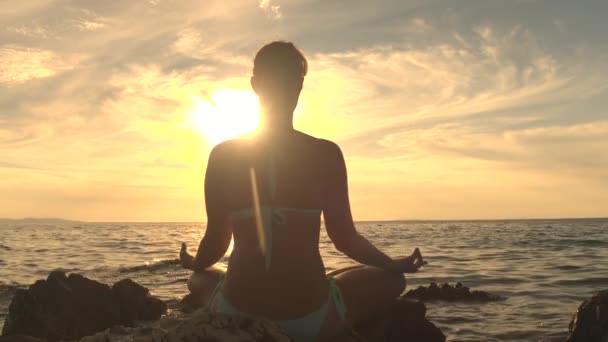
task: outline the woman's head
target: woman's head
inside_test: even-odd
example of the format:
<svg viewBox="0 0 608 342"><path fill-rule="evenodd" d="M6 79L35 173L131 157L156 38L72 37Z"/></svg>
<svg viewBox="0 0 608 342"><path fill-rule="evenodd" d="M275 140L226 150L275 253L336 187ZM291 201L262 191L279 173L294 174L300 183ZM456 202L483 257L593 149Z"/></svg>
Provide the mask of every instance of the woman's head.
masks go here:
<svg viewBox="0 0 608 342"><path fill-rule="evenodd" d="M257 53L254 60L253 75L251 78L251 84L266 111L268 121L290 119L297 104L298 99L308 67L307 61L303 55L291 42L276 41L263 46ZM275 116L284 116L289 115L289 118Z"/></svg>

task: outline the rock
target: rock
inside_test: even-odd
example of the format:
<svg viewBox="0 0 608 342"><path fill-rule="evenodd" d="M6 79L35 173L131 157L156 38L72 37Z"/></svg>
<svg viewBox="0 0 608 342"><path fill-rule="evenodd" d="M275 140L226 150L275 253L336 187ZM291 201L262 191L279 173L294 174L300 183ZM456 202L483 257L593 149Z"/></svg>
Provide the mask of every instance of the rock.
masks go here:
<svg viewBox="0 0 608 342"><path fill-rule="evenodd" d="M224 314L210 313L203 310L198 310L189 317L177 324L162 323L171 318L164 318L150 326L146 326L135 328L127 328L123 331L115 331L115 329L108 329L104 331L80 340L82 342L136 341L141 342L205 341L214 342L230 341L247 342L261 341L272 342L287 342L292 341L278 326L269 321L241 315L237 316ZM164 325L175 325L168 329L164 328Z"/></svg>
<svg viewBox="0 0 608 342"><path fill-rule="evenodd" d="M397 342L408 341L443 342L447 339L439 328L425 318L426 308L424 303L419 301L411 300L402 297L397 299L390 309L383 315L381 315L370 321L359 324L354 328L358 332L369 341Z"/></svg>
<svg viewBox="0 0 608 342"><path fill-rule="evenodd" d="M566 342L601 342L608 341L608 290L604 290L599 292L590 298L582 302L569 325L569 330L570 334Z"/></svg>
<svg viewBox="0 0 608 342"><path fill-rule="evenodd" d="M121 330L114 328L105 330L92 336L82 338L79 342L121 342L125 341L150 342L206 341L213 342L233 341L237 342L287 342L292 340L279 326L269 321L244 315L231 315L216 313L211 313L201 309L186 317L177 318L169 316L165 316L158 321L150 323L148 325L135 328L125 328ZM345 342L371 342L357 333L352 331L331 340Z"/></svg>
<svg viewBox="0 0 608 342"><path fill-rule="evenodd" d="M75 340L116 325L132 326L138 320L158 319L166 310L166 304L159 299L150 296L147 289L129 280L124 280L118 283L112 288L106 285L77 274L71 274L67 277L64 272L55 271L50 274L47 279L37 281L26 290L22 289L17 290L11 302L2 333L3 335L26 335L51 341L64 340Z"/></svg>
<svg viewBox="0 0 608 342"><path fill-rule="evenodd" d="M44 342L44 340L40 339L31 336L16 334L18 335L0 336L0 342Z"/></svg>
<svg viewBox="0 0 608 342"><path fill-rule="evenodd" d="M185 313L190 313L202 307L203 303L195 298L192 294L186 294L188 295L184 296L180 303L181 305L180 310Z"/></svg>
<svg viewBox="0 0 608 342"><path fill-rule="evenodd" d="M167 306L163 301L149 295L149 290L130 279L123 279L112 286L112 294L117 298L120 305L121 322L128 322L125 324L130 325L138 320L156 320L167 311Z"/></svg>
<svg viewBox="0 0 608 342"><path fill-rule="evenodd" d="M410 300L403 297L399 297L384 315L380 315L369 321L358 324L350 331L332 340L348 342L369 341L395 342L410 341L443 342L446 338L441 331L431 322L426 319L426 307L424 303L416 300ZM188 294L182 300L180 309L184 312L191 312L202 307Z"/></svg>
<svg viewBox="0 0 608 342"><path fill-rule="evenodd" d="M423 301L437 300L448 301L480 302L490 302L507 300L506 298L486 292L476 290L472 291L467 287L458 282L455 286L445 283L440 287L434 282L429 285L428 289L422 286L409 291L402 297L412 299L417 299Z"/></svg>

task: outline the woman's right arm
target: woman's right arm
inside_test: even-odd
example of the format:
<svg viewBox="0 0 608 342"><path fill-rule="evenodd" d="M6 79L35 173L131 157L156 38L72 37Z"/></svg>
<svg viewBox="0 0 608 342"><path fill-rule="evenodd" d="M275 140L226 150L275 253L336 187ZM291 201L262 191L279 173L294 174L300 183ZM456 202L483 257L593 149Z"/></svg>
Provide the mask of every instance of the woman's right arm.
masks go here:
<svg viewBox="0 0 608 342"><path fill-rule="evenodd" d="M229 212L227 202L225 199L225 186L226 162L223 160L227 157L225 151L221 151L220 144L212 150L210 154L205 177L205 200L207 216L207 225L204 236L201 241L196 255L192 261L191 268L196 271L202 271L213 265L221 259L225 254L229 246L232 236L232 231L229 221Z"/></svg>
<svg viewBox="0 0 608 342"><path fill-rule="evenodd" d="M325 202L323 210L325 223L328 235L338 250L359 263L384 269L388 271L403 272L401 263L391 258L379 250L368 240L357 232L353 220L349 201L347 175L346 167L343 155L339 147L334 143L330 143L329 150L329 161L327 165L328 182Z"/></svg>

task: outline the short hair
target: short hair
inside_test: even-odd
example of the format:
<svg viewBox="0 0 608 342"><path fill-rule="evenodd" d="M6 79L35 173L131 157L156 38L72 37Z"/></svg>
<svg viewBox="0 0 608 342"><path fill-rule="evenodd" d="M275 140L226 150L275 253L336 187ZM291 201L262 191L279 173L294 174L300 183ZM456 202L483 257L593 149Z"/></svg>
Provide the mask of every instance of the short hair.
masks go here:
<svg viewBox="0 0 608 342"><path fill-rule="evenodd" d="M289 77L305 77L308 70L308 63L301 51L297 49L293 43L284 41L274 41L262 47L257 53L254 59L253 76L259 76L265 74L282 74Z"/></svg>

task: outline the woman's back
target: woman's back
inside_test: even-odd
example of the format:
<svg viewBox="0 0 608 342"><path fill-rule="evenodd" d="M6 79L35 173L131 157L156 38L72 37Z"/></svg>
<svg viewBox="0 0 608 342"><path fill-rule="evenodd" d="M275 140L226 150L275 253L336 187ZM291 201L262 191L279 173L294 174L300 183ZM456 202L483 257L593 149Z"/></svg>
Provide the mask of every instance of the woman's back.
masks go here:
<svg viewBox="0 0 608 342"><path fill-rule="evenodd" d="M275 319L286 319L297 318L318 308L327 298L328 285L319 250L320 215L324 207L328 185L328 142L292 130L277 136L270 135L229 141L218 147L218 155L223 162L221 179L217 185L224 196L223 204L229 212L234 239L234 245L223 290L228 300L242 311Z"/></svg>

